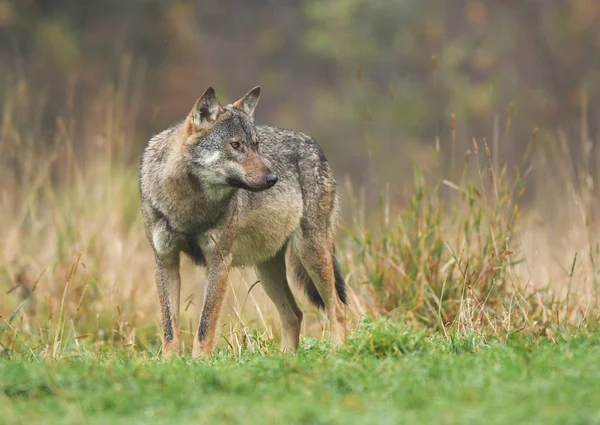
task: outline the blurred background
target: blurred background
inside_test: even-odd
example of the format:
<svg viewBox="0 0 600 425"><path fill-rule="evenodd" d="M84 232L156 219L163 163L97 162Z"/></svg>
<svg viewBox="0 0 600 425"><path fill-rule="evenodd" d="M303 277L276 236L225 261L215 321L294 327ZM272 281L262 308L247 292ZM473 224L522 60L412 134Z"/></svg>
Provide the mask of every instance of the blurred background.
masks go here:
<svg viewBox="0 0 600 425"><path fill-rule="evenodd" d="M321 144L336 173L342 191L343 219L339 250L345 276L356 294L351 308L360 315L402 313L407 321L438 329L454 322L480 330L493 323L493 331L521 326L551 326L559 307L567 322L578 323L599 303L600 270L598 179L600 160L600 4L599 0L255 0L127 0L0 0L0 315L8 325L0 336L0 352L16 345L16 331L52 351L78 346L82 334L95 341L113 340L128 345L156 347L158 308L153 279L153 258L141 224L137 167L143 146L152 135L182 119L208 86L214 86L222 103L232 102L257 84L264 88L255 121L308 132ZM272 307L247 270L234 274L229 306L229 346L239 347L248 342L247 324L277 334ZM202 273L184 261L184 327L191 337L200 309ZM322 332L323 316L315 312L307 316L307 329ZM520 309L511 308L516 299L524 302ZM548 292L526 295L535 288Z"/></svg>
<svg viewBox="0 0 600 425"><path fill-rule="evenodd" d="M241 0L204 1L148 0L85 2L74 0L0 0L1 96L6 99L9 79L22 78L27 81L36 110L35 122L45 131L53 131L57 116L76 115L78 137L83 136L96 100L111 81L128 95L122 118L134 132L129 142L137 155L148 137L182 118L207 86L214 85L223 102L235 100L258 83L264 90L256 121L310 132L324 146L339 175L350 175L358 185L381 184L409 174L411 160L426 160L437 137L441 137L442 151L449 150L450 115L456 114L456 141L463 150L470 147L472 139L503 137L509 108L514 108L510 140L499 146L500 161L521 159L533 129L539 127L542 141L556 139L560 130L574 143L584 138L597 141L600 128L600 3L595 0L452 0L392 1L342 0L329 2L300 0L246 2ZM586 128L581 127L581 115L586 113Z"/></svg>

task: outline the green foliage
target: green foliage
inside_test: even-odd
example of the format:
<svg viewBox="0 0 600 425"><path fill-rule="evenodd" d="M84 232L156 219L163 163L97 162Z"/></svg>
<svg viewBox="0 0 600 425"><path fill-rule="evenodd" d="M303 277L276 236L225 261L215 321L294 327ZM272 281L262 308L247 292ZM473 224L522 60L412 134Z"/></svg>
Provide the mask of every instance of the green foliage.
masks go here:
<svg viewBox="0 0 600 425"><path fill-rule="evenodd" d="M346 348L347 353L355 358L362 358L366 356L372 356L379 358L395 357L408 354L422 351L425 347L425 333L421 331L410 330L399 326L388 320L380 319L374 320L366 317L361 324L355 335L350 338Z"/></svg>
<svg viewBox="0 0 600 425"><path fill-rule="evenodd" d="M543 339L534 343L514 340L507 344L495 340L483 345L474 338L455 336L454 340L425 337L419 332L413 335L384 321L366 321L346 347L336 352L305 343L296 355L280 354L274 350L267 353L247 353L238 357L220 353L207 360L181 358L158 360L142 354L88 352L78 358L44 362L33 358L0 358L0 407L3 423L90 424L196 423L235 424L239 423L344 424L444 423L531 424L594 423L599 420L597 406L600 401L600 354L597 334L582 334L553 343ZM412 344L412 348L401 355L393 350L382 356L379 348L374 352L362 345L363 341L375 341L378 347L398 347ZM405 343L395 341L399 336Z"/></svg>

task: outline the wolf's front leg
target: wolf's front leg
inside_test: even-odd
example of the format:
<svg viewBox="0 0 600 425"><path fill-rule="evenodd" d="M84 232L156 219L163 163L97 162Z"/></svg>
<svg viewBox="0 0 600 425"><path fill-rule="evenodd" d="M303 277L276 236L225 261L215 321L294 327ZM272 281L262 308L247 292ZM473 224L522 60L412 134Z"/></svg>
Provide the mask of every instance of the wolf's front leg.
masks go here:
<svg viewBox="0 0 600 425"><path fill-rule="evenodd" d="M180 303L180 285L179 262L179 251L166 254L156 253L156 280L162 316L163 340L163 355L167 357L174 355L181 355L181 347L179 335L179 327L178 322Z"/></svg>
<svg viewBox="0 0 600 425"><path fill-rule="evenodd" d="M214 345L215 334L222 306L227 290L227 281L232 259L231 254L221 251L216 253L207 259L207 266L208 270L203 309L198 329L194 339L193 353L193 357L209 356L212 352Z"/></svg>

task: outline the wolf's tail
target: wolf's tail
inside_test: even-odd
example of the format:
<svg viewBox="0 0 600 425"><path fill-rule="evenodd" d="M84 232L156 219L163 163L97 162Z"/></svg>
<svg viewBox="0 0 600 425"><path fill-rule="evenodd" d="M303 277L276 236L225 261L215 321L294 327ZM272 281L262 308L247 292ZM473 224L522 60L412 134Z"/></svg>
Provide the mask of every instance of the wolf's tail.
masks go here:
<svg viewBox="0 0 600 425"><path fill-rule="evenodd" d="M299 258L292 252L287 263L291 266L293 273L294 281L302 287L311 303L319 308L324 309L325 305L323 300L308 272L301 262ZM333 263L334 265L334 270L335 286L337 294L342 303L347 304L346 284L339 268L339 265L334 253Z"/></svg>
<svg viewBox="0 0 600 425"><path fill-rule="evenodd" d="M346 284L342 275L339 268L339 264L336 257L334 252L333 262L334 264L334 269L335 283L336 291L339 297L343 304L347 305Z"/></svg>

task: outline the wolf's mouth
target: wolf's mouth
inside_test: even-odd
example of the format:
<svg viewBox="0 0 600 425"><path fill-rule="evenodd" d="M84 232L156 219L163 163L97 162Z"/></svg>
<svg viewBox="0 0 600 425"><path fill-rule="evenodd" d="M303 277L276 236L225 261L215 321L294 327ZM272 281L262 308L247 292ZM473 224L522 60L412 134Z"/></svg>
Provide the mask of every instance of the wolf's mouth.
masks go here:
<svg viewBox="0 0 600 425"><path fill-rule="evenodd" d="M229 186L254 192L259 192L270 188L276 184L278 180L277 176L268 173L261 184L251 184L239 178L228 178L227 183Z"/></svg>

